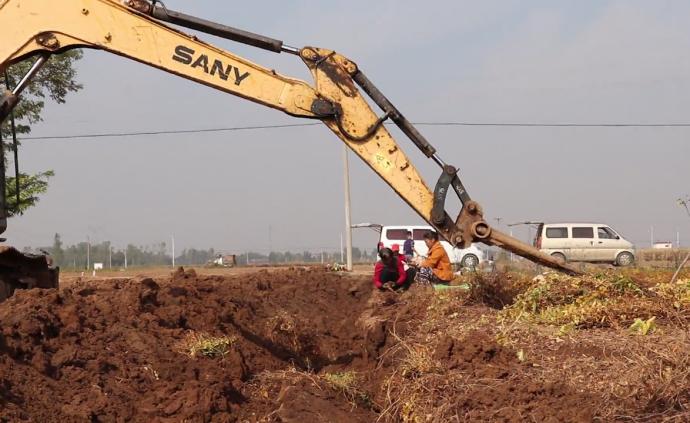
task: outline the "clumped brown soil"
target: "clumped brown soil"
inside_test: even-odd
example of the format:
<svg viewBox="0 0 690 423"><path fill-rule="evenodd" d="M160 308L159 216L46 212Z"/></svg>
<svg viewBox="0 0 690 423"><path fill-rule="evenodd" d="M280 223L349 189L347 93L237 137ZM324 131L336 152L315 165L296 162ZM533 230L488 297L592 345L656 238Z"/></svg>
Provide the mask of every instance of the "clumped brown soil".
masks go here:
<svg viewBox="0 0 690 423"><path fill-rule="evenodd" d="M181 269L167 277L80 281L62 290L24 290L0 305L0 421L67 422L248 422L497 421L659 421L684 415L689 390L687 342L678 335L677 326L663 327L643 339L618 328L597 328L563 334L550 325L522 322L523 313L514 318L509 308L527 294L530 283L513 275L496 275L473 282L473 290L440 292L417 286L403 293L373 291L368 276L351 276L314 269L296 268L272 272L262 271L234 276L201 276Z"/></svg>

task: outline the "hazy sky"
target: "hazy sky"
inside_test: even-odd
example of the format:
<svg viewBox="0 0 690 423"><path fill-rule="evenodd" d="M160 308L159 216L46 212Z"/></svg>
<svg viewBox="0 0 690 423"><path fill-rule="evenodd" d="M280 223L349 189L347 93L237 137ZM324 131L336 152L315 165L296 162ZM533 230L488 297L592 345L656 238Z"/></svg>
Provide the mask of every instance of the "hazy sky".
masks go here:
<svg viewBox="0 0 690 423"><path fill-rule="evenodd" d="M334 49L352 58L412 121L635 123L690 123L690 1L429 1L425 3L397 0L332 2L312 1L272 2L227 2L166 0L167 7L278 38L293 46L313 45ZM145 245L175 237L178 247L212 247L229 252L268 249L301 249L337 248L344 223L342 180L342 143L323 126L291 129L102 139L24 141L20 163L27 172L54 168L56 175L38 207L11 221L6 235L14 245L50 245L56 231L68 242L111 240L117 247L130 243ZM544 219L606 222L642 247L649 244L651 226L658 240L675 240L678 230L685 245L690 245L690 219L674 200L690 193L690 128L582 128L420 127L444 160L459 167L470 194L484 206L488 220L503 217L502 223ZM103 52L87 51L79 66L79 80L86 87L61 106L48 105L44 123L35 126L33 136L151 130L211 128L301 122L295 118ZM423 222L370 170L351 155L353 221L391 224ZM278 72L310 80L305 68L296 56L270 53L207 36L201 37ZM405 139L398 140L431 185L440 171ZM377 238L371 231L355 231L355 245L373 247Z"/></svg>

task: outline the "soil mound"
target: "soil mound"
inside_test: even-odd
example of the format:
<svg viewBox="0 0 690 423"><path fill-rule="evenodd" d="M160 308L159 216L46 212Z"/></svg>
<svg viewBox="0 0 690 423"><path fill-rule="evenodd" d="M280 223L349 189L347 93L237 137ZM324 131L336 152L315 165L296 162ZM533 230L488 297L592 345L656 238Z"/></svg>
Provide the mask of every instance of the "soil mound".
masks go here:
<svg viewBox="0 0 690 423"><path fill-rule="evenodd" d="M512 302L521 279L503 289L495 279L486 283L482 292L439 292L415 284L406 293L373 291L370 276L347 276L315 269L294 268L278 271L262 271L232 276L204 276L180 269L168 277L79 282L65 290L24 290L0 305L0 422L236 422L507 421L593 421L607 403L604 389L592 393L563 377L564 361L545 359L536 351L498 341L498 309ZM688 373L678 374L678 399ZM687 368L683 359L676 368Z"/></svg>
<svg viewBox="0 0 690 423"><path fill-rule="evenodd" d="M517 353L501 346L485 334L476 332L469 335L462 341L447 337L437 347L434 357L442 362L448 370L459 372L466 388L453 393L456 400L453 410L454 414L461 416L467 421L503 421L510 422L533 421L552 421L591 422L594 416L592 409L582 407L583 403L593 403L591 397L575 392L560 382L545 381L535 377L530 364L521 362Z"/></svg>
<svg viewBox="0 0 690 423"><path fill-rule="evenodd" d="M325 366L348 363L362 356L365 336L355 323L366 305L371 286L368 279L344 278L332 273L295 269L276 273L263 272L237 277L199 277L191 271L178 271L165 280L141 279L82 283L60 292L53 290L34 290L21 292L0 306L0 420L13 421L235 421L241 413L254 407L243 391L251 377L262 372L286 369L317 372ZM223 356L190 355L189 338L196 333L225 339ZM284 393L281 404L288 404L301 401L300 394ZM347 399L337 399L330 401L332 408L349 409ZM329 410L317 410L322 402L313 401L314 412L329 415Z"/></svg>

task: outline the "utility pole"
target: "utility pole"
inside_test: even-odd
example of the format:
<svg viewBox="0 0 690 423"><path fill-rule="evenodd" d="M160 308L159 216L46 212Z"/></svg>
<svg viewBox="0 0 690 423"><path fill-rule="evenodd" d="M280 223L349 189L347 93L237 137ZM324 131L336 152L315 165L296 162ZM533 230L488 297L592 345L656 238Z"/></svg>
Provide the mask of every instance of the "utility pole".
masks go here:
<svg viewBox="0 0 690 423"><path fill-rule="evenodd" d="M109 247L108 251L109 269L113 270L112 269L112 246L109 242L108 247Z"/></svg>
<svg viewBox="0 0 690 423"><path fill-rule="evenodd" d="M345 221L347 258L346 267L347 271L352 271L353 267L352 258L352 234L351 211L350 185L349 172L348 147L344 143L343 148L344 181L345 209Z"/></svg>
<svg viewBox="0 0 690 423"><path fill-rule="evenodd" d="M174 235L171 236L172 242L172 266L174 269L175 265L175 240Z"/></svg>
<svg viewBox="0 0 690 423"><path fill-rule="evenodd" d="M128 265L127 256L127 247L125 247L124 250L124 267L126 270Z"/></svg>
<svg viewBox="0 0 690 423"><path fill-rule="evenodd" d="M673 284L681 270L690 259L690 251L684 259L680 264L674 274L671 280L671 284ZM686 199L677 199L680 206L684 207L689 217L690 215L690 208L687 206L690 201L690 196ZM679 232L678 230L677 235L679 239Z"/></svg>
<svg viewBox="0 0 690 423"><path fill-rule="evenodd" d="M88 235L87 237L87 270L91 269L90 268L90 239Z"/></svg>
<svg viewBox="0 0 690 423"><path fill-rule="evenodd" d="M341 258L340 262L342 263L344 262L344 258L343 241L343 235L341 232L340 237L340 258Z"/></svg>

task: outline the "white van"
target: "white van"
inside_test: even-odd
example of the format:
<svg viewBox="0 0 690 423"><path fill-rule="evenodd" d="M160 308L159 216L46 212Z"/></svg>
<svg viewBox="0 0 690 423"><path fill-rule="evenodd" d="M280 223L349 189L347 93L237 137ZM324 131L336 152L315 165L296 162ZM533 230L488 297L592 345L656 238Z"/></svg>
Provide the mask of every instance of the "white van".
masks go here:
<svg viewBox="0 0 690 423"><path fill-rule="evenodd" d="M414 246L417 252L422 256L426 256L429 251L423 239L424 235L428 232L435 230L429 226L412 226L398 225L396 226L380 226L380 246L387 248L391 248L393 244L398 244L402 255L404 241L407 239L408 231L413 233ZM459 249L454 247L449 243L445 241L440 241L446 251L451 262L457 266L465 268L476 268L486 260L486 254L474 244L466 249Z"/></svg>
<svg viewBox="0 0 690 423"><path fill-rule="evenodd" d="M608 262L621 266L625 266L633 264L635 260L635 248L633 244L622 237L608 225L599 223L541 223L538 227L534 245L543 252L565 262L569 261L592 262Z"/></svg>

